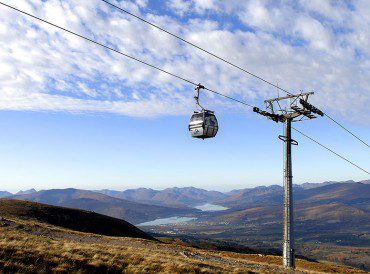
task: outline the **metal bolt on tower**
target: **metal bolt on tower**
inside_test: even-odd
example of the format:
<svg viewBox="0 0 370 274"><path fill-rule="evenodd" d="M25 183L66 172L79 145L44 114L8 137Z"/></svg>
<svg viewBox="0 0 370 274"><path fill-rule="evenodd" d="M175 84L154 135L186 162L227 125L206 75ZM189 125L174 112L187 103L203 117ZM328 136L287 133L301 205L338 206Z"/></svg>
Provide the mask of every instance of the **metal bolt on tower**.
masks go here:
<svg viewBox="0 0 370 274"><path fill-rule="evenodd" d="M292 145L298 145L298 142L292 139L291 132L291 126L292 122L297 122L317 118L313 113L323 116L323 113L318 109L307 102L309 96L313 94L312 92L289 95L284 97L280 97L268 100L265 100L266 106L266 112L256 107L252 110L276 122L281 122L285 123L284 136L279 135L280 140L284 141L284 150L285 154L284 165L284 207L283 230L283 266L287 269L295 268L294 224L293 211L293 186L292 163ZM281 107L281 100L289 100L286 107ZM298 107L298 101L302 105Z"/></svg>

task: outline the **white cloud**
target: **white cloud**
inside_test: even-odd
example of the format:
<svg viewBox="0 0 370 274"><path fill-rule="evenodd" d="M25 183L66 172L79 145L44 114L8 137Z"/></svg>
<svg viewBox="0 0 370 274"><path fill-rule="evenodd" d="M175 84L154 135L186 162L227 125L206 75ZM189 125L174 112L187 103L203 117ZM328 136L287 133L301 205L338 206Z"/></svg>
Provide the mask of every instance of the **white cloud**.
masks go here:
<svg viewBox="0 0 370 274"><path fill-rule="evenodd" d="M297 34L297 36L300 36L307 41L316 49L330 51L331 47L332 49L330 31L324 28L324 26L318 21L314 19L307 17L302 17L297 20L294 30Z"/></svg>
<svg viewBox="0 0 370 274"><path fill-rule="evenodd" d="M190 7L192 3L190 1L182 0L170 0L168 3L169 8L173 11L181 16L185 16L183 15L188 12Z"/></svg>
<svg viewBox="0 0 370 274"><path fill-rule="evenodd" d="M195 10L202 13L207 10L212 10L217 9L217 1L215 0L193 0L195 8Z"/></svg>
<svg viewBox="0 0 370 274"><path fill-rule="evenodd" d="M272 31L282 27L282 25L286 19L278 8L273 7L269 7L261 1L253 0L251 1L245 2L242 12L239 13L239 17L241 21L248 25L259 28L264 30L268 30Z"/></svg>
<svg viewBox="0 0 370 274"><path fill-rule="evenodd" d="M147 6L148 2L148 0L135 0L136 3L139 7L144 8Z"/></svg>
<svg viewBox="0 0 370 274"><path fill-rule="evenodd" d="M317 92L314 101L320 107L354 122L369 124L369 120L370 38L368 31L370 20L370 11L365 2L357 1L354 6L323 4L321 10L318 2L300 1L298 5L291 5L288 0L278 4L274 1L188 1L172 0L163 4L163 8L174 9L183 17L179 19L147 10L147 1L123 1L115 3L145 17L159 25L243 67L291 91L313 90ZM150 116L188 113L193 106L193 87L168 75L159 72L116 54L0 6L0 78L2 82L0 89L0 109L44 111L67 111L76 112L95 111L137 116ZM145 24L115 10L100 1L14 0L8 3L113 47L193 81L202 83L209 87L259 105L267 97L276 95L276 90L245 74ZM230 106L222 98L208 96L207 103ZM243 26L223 24L222 19L233 17L242 21ZM213 20L204 15L206 11L213 12Z"/></svg>

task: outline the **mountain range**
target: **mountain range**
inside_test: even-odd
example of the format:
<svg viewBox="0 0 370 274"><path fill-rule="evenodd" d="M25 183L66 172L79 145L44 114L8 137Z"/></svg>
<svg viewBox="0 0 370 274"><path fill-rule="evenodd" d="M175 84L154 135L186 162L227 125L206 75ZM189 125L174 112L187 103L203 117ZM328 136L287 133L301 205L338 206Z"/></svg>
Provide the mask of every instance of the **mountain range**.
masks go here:
<svg viewBox="0 0 370 274"><path fill-rule="evenodd" d="M13 199L32 201L53 205L80 209L89 210L112 217L124 219L130 222L139 223L160 218L168 217L176 215L182 215L196 212L198 210L190 208L169 207L139 203L113 197L100 193L87 190L82 190L70 188L66 189L58 189L44 190L28 194L24 194L9 196Z"/></svg>
<svg viewBox="0 0 370 274"><path fill-rule="evenodd" d="M15 194L13 194L7 191L0 191L0 198L11 197L9 196L17 195L30 194L36 192L38 192L33 188L28 190L23 191L21 190L19 191Z"/></svg>
<svg viewBox="0 0 370 274"><path fill-rule="evenodd" d="M359 183L343 183L326 185L321 187L305 189L295 189L294 195L295 219L302 221L319 221L344 222L349 221L353 224L358 223L368 223L370 220L370 185ZM231 207L230 209L213 215L217 219L227 221L232 223L259 222L275 221L282 220L283 204L283 189L276 186L272 186L266 188L243 192L230 198L219 202L219 204Z"/></svg>
<svg viewBox="0 0 370 274"><path fill-rule="evenodd" d="M7 191L0 191L0 198L8 197L13 195L13 194Z"/></svg>
<svg viewBox="0 0 370 274"><path fill-rule="evenodd" d="M107 189L101 190L96 191L110 196L123 199L141 203L148 203L157 205L174 206L186 206L197 205L205 203L211 203L228 197L228 194L216 191L210 191L193 187L184 187L182 188L175 187L171 188L167 188L163 190L155 190L148 188L129 189L124 191L116 191Z"/></svg>
<svg viewBox="0 0 370 274"><path fill-rule="evenodd" d="M278 185L271 185L230 191L225 193L190 187L179 188L175 187L162 190L155 190L148 188L131 189L123 191L117 191L109 189L94 191L75 189L56 189L37 191L33 189L9 196L9 192L5 193L9 198L40 202L53 205L90 210L113 217L125 219L136 224L161 218L176 216L188 216L197 217L201 213L202 217L211 218L215 216L223 220L243 222L243 220L252 218L251 210L255 211L257 219L264 220L270 218L281 218L283 194L283 187ZM296 214L300 214L300 218L305 218L309 215L315 216L312 212L326 212L330 209L336 209L331 205L335 204L342 217L346 214L366 217L370 208L370 184L366 181L362 182L346 181L342 182L307 183L300 185L294 185L294 202L297 209ZM213 213L202 212L193 207L207 203L217 204L229 209ZM324 216L320 214L316 216Z"/></svg>
<svg viewBox="0 0 370 274"><path fill-rule="evenodd" d="M370 185L362 182L347 181L340 183L336 182L317 184L306 187L308 185L295 185L293 189L294 199L294 203L298 205L301 204L325 204L338 202L350 205L355 205L365 209L370 209ZM250 189L244 189L225 199L217 202L217 204L232 208L235 210L251 207L262 206L273 206L282 204L284 188L275 184L271 186L263 186Z"/></svg>

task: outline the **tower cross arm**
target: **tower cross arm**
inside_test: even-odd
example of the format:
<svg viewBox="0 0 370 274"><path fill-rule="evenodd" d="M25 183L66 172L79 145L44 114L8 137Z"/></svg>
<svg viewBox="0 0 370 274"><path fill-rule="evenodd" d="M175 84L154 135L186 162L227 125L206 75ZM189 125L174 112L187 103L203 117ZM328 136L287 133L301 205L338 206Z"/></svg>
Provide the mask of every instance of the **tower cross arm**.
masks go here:
<svg viewBox="0 0 370 274"><path fill-rule="evenodd" d="M292 95L288 95L283 97L273 98L275 99L269 99L264 101L265 103L269 103L271 102L283 100L293 98L304 96L314 95L313 94L315 93L313 92L305 92L307 93L302 93L293 95L292 93Z"/></svg>

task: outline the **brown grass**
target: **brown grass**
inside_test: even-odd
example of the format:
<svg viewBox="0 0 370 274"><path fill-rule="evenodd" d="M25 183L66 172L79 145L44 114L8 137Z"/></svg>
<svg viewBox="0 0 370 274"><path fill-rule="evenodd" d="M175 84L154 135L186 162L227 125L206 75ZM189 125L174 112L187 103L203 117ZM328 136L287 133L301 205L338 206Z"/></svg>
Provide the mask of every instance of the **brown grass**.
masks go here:
<svg viewBox="0 0 370 274"><path fill-rule="evenodd" d="M0 265L4 272L10 273L17 272L57 272L100 273L185 273L218 273L228 271L236 273L239 271L234 267L226 268L220 265L214 263L212 264L195 260L180 256L175 256L172 252L160 250L160 252L145 248L131 247L121 247L112 245L94 244L89 244L70 242L61 239L56 240L44 237L26 235L21 232L5 233L1 230L0 243L1 248L0 255Z"/></svg>
<svg viewBox="0 0 370 274"><path fill-rule="evenodd" d="M288 273L281 268L281 258L276 256L250 255L221 251L213 251L197 249L174 243L169 245L148 240L120 237L112 237L73 231L30 220L23 220L9 218L0 222L0 272L9 273L151 273ZM303 260L297 260L297 273L366 273L353 268L310 262Z"/></svg>

